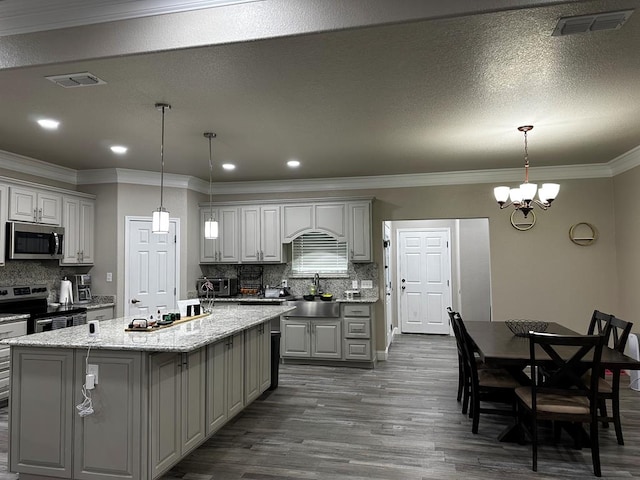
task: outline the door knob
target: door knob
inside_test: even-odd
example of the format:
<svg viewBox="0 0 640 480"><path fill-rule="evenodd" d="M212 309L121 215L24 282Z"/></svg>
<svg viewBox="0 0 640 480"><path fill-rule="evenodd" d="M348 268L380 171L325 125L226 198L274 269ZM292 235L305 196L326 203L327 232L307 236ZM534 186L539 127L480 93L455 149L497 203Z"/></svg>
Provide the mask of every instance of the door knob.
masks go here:
<svg viewBox="0 0 640 480"><path fill-rule="evenodd" d="M133 304L140 303L140 300L134 298L134 299L131 300L132 305Z"/></svg>

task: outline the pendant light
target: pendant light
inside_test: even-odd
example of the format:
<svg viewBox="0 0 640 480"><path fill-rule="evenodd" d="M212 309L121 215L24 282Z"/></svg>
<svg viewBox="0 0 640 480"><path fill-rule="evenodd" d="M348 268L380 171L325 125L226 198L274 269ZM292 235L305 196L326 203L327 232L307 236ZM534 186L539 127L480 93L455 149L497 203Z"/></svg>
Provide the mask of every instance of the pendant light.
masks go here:
<svg viewBox="0 0 640 480"><path fill-rule="evenodd" d="M218 223L213 217L212 194L212 142L211 144L212 139L216 137L216 134L212 132L205 132L203 137L208 138L209 144L209 194L210 214L208 220L205 221L205 239L217 239L219 234L218 229Z"/></svg>
<svg viewBox="0 0 640 480"><path fill-rule="evenodd" d="M554 183L545 183L539 190L536 183L529 183L528 177L529 167L527 133L533 129L533 125L519 126L518 130L524 134L524 144L525 176L524 183L517 188L511 188L507 186L501 186L494 188L494 196L501 209L513 205L515 209L523 212L525 218L533 209L534 204L539 206L542 210L547 210L558 194L561 185ZM535 199L536 191L540 200ZM510 199L510 203L506 202Z"/></svg>
<svg viewBox="0 0 640 480"><path fill-rule="evenodd" d="M162 112L161 148L160 150L161 156L161 172L160 205L158 209L153 212L152 219L152 233L159 234L169 234L169 212L163 207L163 187L164 165L164 141L165 119L165 111L171 109L171 105L164 103L156 103L154 107Z"/></svg>

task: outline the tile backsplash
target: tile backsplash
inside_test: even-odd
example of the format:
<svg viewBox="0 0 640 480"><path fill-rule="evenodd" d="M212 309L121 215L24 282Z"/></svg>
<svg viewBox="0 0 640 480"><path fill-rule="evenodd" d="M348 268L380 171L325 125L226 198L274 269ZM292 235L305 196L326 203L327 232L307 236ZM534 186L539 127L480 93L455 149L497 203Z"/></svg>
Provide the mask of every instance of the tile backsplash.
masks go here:
<svg viewBox="0 0 640 480"><path fill-rule="evenodd" d="M60 281L65 277L70 279L73 275L88 273L91 267L87 266L83 267L66 267L60 266L57 260L45 260L41 261L33 260L12 260L6 262L5 266L0 268L0 286L10 286L36 284L45 284L49 290L49 301L54 302L58 300Z"/></svg>
<svg viewBox="0 0 640 480"><path fill-rule="evenodd" d="M371 280L373 285L372 289L365 289L359 288L362 298L378 297L378 274L377 263L350 263L348 269L348 278L339 278L320 275L320 287L323 292L331 293L337 298L343 298L345 290L352 289L352 281L357 279L359 286L362 280ZM280 286L282 280L287 278L289 289L293 295L299 296L309 293L309 287L313 281L313 277L305 278L292 278L290 264L263 264L263 278L262 282L264 286ZM209 265L201 264L200 267L203 275L211 278L222 277L238 278L238 265Z"/></svg>

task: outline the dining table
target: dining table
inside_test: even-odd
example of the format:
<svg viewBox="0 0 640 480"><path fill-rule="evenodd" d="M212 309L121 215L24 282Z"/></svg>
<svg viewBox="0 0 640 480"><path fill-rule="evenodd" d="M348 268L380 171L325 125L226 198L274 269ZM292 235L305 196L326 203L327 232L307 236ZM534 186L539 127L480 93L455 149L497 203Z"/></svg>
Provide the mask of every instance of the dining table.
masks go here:
<svg viewBox="0 0 640 480"><path fill-rule="evenodd" d="M525 372L526 367L530 365L530 343L528 337L515 335L503 321L482 322L478 321L466 321L465 326L475 346L476 351L482 361L488 365L507 369L517 379L523 384L530 383L530 378ZM609 347L605 346L602 351L601 362L602 367L611 371L622 370L640 370L640 361L637 360ZM565 335L582 335L576 332L556 322L548 322L546 333ZM500 436L500 441L520 441L521 437L514 424L503 432ZM536 359L544 363L544 357L552 359L541 349L536 351ZM558 349L558 353L562 356L562 347ZM584 358L590 360L591 353ZM570 355L569 350L566 355ZM589 443L585 438L585 443Z"/></svg>

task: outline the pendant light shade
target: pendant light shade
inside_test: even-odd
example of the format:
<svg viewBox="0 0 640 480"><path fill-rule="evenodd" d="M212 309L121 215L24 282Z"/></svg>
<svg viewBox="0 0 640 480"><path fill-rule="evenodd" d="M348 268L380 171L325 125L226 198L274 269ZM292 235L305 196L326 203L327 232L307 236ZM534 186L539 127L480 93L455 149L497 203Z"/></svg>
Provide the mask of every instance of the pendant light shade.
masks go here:
<svg viewBox="0 0 640 480"><path fill-rule="evenodd" d="M160 150L161 156L161 174L160 197L160 207L152 213L152 233L159 234L169 234L169 212L163 207L163 194L164 158L164 141L165 119L165 111L171 109L171 105L164 103L156 103L155 107L162 112L161 146Z"/></svg>
<svg viewBox="0 0 640 480"><path fill-rule="evenodd" d="M210 211L209 218L205 222L205 226L204 230L205 239L217 239L219 234L218 222L213 218L212 195L212 148L211 143L212 139L216 137L216 134L212 132L205 132L204 137L208 138L209 144L209 197Z"/></svg>

